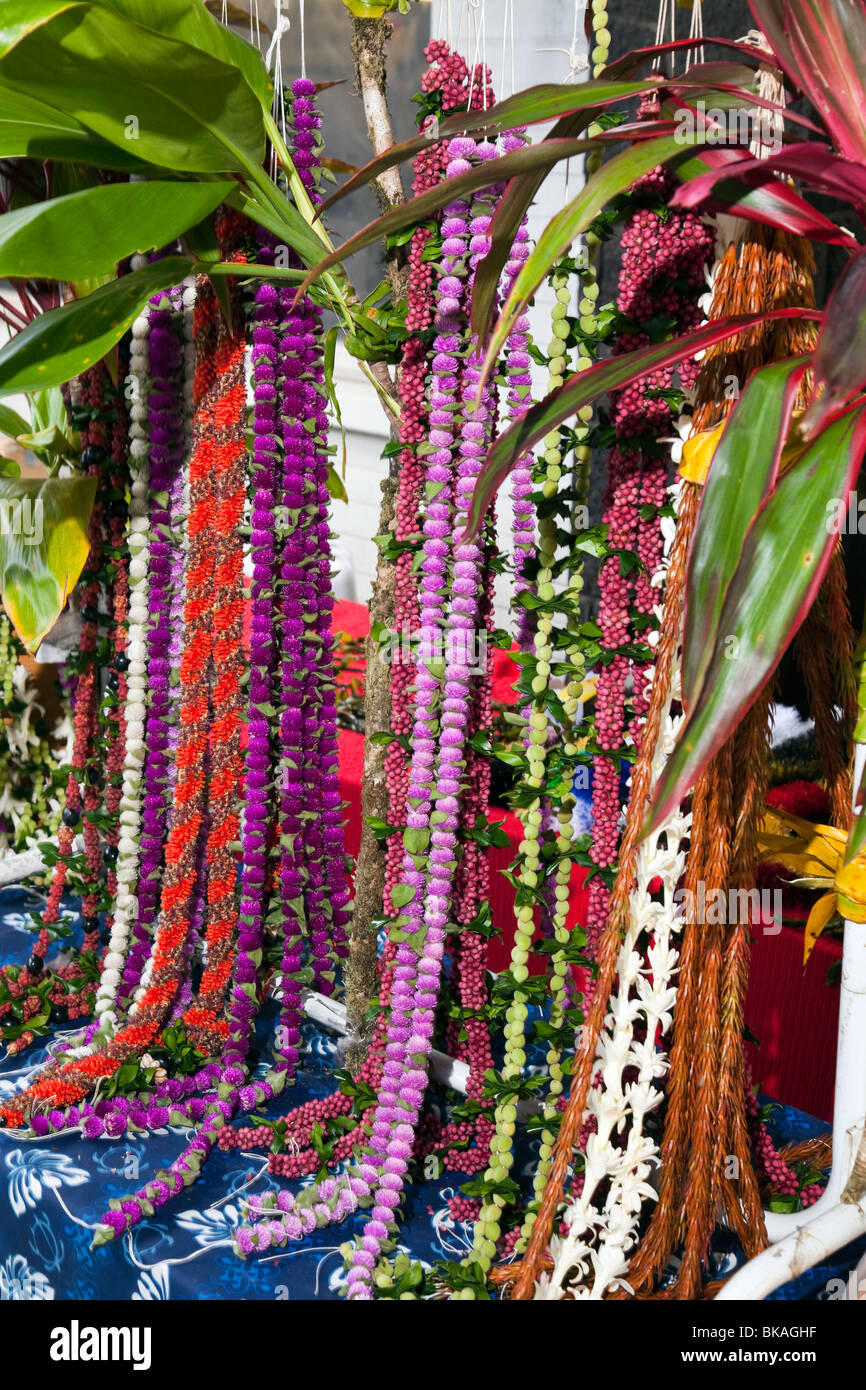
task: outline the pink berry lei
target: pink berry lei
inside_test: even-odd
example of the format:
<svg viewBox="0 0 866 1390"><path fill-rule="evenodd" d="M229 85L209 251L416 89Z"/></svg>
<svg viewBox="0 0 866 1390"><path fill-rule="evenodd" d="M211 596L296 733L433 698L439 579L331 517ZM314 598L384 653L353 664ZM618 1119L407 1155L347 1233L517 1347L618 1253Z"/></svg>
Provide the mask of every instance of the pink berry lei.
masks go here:
<svg viewBox="0 0 866 1390"><path fill-rule="evenodd" d="M651 659L648 647L642 654L626 654L629 647L642 642L653 611L655 597L650 582L661 557L660 513L665 499L670 450L659 440L670 431L676 414L669 400L674 381L672 370L662 368L612 397L611 423L617 438L608 460L608 484L604 515L609 555L600 568L598 624L603 645L613 654L599 672L596 695L597 755L594 760L592 857L598 868L609 871L615 862L619 837L621 756L639 744ZM669 191L670 174L657 169L633 186L634 209L624 227L617 307L623 317L614 352L630 351L649 342L649 322L660 314L672 319L681 332L700 321L698 300L704 285L704 268L713 251L711 231L692 213L671 212L657 202ZM587 930L588 949L593 950L606 918L609 889L606 875L598 874L591 880ZM679 371L680 385L686 390L693 384L696 364L686 363ZM626 569L621 552L637 554L638 569Z"/></svg>

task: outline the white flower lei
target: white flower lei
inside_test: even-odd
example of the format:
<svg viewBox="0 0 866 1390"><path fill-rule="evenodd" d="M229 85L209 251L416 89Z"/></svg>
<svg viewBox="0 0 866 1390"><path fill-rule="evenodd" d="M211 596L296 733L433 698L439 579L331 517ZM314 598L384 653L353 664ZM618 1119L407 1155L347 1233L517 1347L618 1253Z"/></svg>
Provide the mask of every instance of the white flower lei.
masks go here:
<svg viewBox="0 0 866 1390"><path fill-rule="evenodd" d="M638 856L635 887L630 900L628 925L619 955L616 981L597 1048L596 1067L601 1073L601 1085L590 1090L586 1113L596 1117L597 1128L586 1144L584 1181L581 1193L571 1199L563 1216L568 1233L551 1241L554 1268L539 1279L535 1298L552 1301L565 1297L599 1300L608 1289L624 1286L631 1250L635 1247L642 1201L656 1194L648 1179L658 1160L658 1145L644 1130L644 1117L658 1106L663 1095L658 1084L670 1065L666 1053L656 1046L656 1037L669 1029L676 992L674 981L678 958L673 939L682 927L682 914L674 896L684 870L691 815L674 814L657 834L643 841ZM657 780L672 750L682 715L673 715L670 708L680 694L679 661L675 657L653 761L653 781ZM648 885L658 877L663 883L663 901L653 902ZM605 1179L609 1186L602 1206L594 1205L595 1196ZM643 934L651 935L645 956L636 949ZM663 530L667 557L672 539L671 527ZM635 1023L643 1023L644 1041L635 1040ZM664 583L664 565L653 581L658 588ZM624 1083L626 1070L637 1070L636 1080ZM612 1141L626 1132L625 1146Z"/></svg>
<svg viewBox="0 0 866 1390"><path fill-rule="evenodd" d="M136 887L139 868L142 776L145 753L144 734L147 693L148 574L150 537L149 508L150 463L147 424L149 318L146 310L133 324L127 392L130 400L130 463L133 476L127 533L130 552L130 584L126 718L126 743L120 807L120 837L118 847L116 900L112 931L94 1009L100 1020L100 1032L110 1034L117 1021L114 1006L128 947L131 927L138 910Z"/></svg>

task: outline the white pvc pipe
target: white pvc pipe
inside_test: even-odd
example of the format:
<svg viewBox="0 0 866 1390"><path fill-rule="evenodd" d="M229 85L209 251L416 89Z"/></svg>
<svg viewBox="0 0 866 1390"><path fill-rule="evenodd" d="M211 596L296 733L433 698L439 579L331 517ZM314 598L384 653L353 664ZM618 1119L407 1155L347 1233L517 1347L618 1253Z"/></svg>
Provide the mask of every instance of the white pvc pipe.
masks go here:
<svg viewBox="0 0 866 1390"><path fill-rule="evenodd" d="M751 1260L726 1281L714 1301L761 1301L787 1281L797 1277L866 1232L866 1198L858 1204L839 1203L815 1218L814 1209L806 1213L798 1213L800 1225L776 1243Z"/></svg>
<svg viewBox="0 0 866 1390"><path fill-rule="evenodd" d="M39 850L30 850L19 853L9 854L0 857L0 887L22 882L43 870L46 866Z"/></svg>
<svg viewBox="0 0 866 1390"><path fill-rule="evenodd" d="M866 924L845 920L833 1119L833 1147L832 1166L825 1191L808 1213L766 1213L767 1234L771 1242L782 1240L804 1223L835 1207L852 1167L866 1116ZM866 763L866 744L856 744L853 786L858 788Z"/></svg>
<svg viewBox="0 0 866 1390"><path fill-rule="evenodd" d="M303 997L303 1007L306 1014L319 1024L333 1031L344 1035L348 1033L345 1004L313 991L307 991ZM437 1082L465 1095L469 1074L468 1064L433 1049L430 1054L430 1073Z"/></svg>

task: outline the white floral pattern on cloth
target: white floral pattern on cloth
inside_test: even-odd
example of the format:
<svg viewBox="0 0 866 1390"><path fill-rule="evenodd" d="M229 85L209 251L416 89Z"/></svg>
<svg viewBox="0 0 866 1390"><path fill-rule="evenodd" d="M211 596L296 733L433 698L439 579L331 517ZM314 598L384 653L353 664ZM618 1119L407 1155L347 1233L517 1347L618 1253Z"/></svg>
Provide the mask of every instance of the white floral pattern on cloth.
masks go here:
<svg viewBox="0 0 866 1390"><path fill-rule="evenodd" d="M54 1289L44 1274L31 1268L24 1255L18 1254L7 1257L0 1265L0 1301L42 1301L53 1300L55 1296Z"/></svg>
<svg viewBox="0 0 866 1390"><path fill-rule="evenodd" d="M0 1194L0 1294L6 1299L27 1288L33 1297L79 1300L185 1301L239 1299L267 1302L340 1299L344 1277L342 1258L334 1231L321 1231L302 1247L272 1259L241 1262L232 1254L226 1235L238 1216L230 1207L240 1201L240 1189L252 1178L251 1191L282 1185L262 1172L262 1155L214 1154L203 1178L186 1191L181 1210L168 1209L137 1227L134 1242L117 1240L94 1255L88 1250L93 1230L110 1198L129 1194L129 1160L134 1157L143 1176L171 1163L181 1143L178 1132L165 1129L156 1134L88 1141L76 1133L25 1144L16 1134L0 1131ZM464 1224L449 1221L447 1203L460 1187L461 1176L449 1173L415 1185L408 1199L401 1249L428 1268L455 1255ZM298 1101L324 1096L331 1088L332 1042L312 1033L294 1098ZM27 917L23 894L9 890L0 897L0 961L20 959L22 936L7 925L4 910ZM785 1108L773 1120L777 1142L818 1134L826 1126ZM41 1048L22 1071L20 1059L0 1060L0 1093L20 1087L22 1074L38 1064ZM841 1266L823 1266L802 1277L796 1296L802 1297L821 1289ZM738 1256L731 1236L718 1236L713 1255L725 1271ZM531 1169L534 1140L520 1136L516 1163L524 1181ZM350 1238L358 1229L350 1219L340 1231L340 1241ZM268 1114L278 1115L286 1104L278 1100ZM229 1191L229 1202L213 1206Z"/></svg>
<svg viewBox="0 0 866 1390"><path fill-rule="evenodd" d="M66 1187L75 1187L89 1182L89 1173L84 1169L76 1166L69 1156L35 1147L28 1148L15 1148L5 1155L5 1166L9 1171L8 1186L10 1206L16 1216L23 1216L28 1208L33 1209L44 1199L45 1191Z"/></svg>
<svg viewBox="0 0 866 1390"><path fill-rule="evenodd" d="M170 1270L166 1262L160 1262L141 1274L137 1282L136 1290L131 1295L132 1301L166 1301L170 1299Z"/></svg>

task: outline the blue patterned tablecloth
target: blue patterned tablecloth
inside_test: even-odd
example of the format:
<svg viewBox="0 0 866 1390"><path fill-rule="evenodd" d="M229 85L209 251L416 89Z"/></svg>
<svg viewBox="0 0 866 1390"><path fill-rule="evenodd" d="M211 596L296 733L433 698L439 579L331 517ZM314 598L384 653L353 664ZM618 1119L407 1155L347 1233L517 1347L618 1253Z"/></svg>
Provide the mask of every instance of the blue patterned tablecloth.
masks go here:
<svg viewBox="0 0 866 1390"><path fill-rule="evenodd" d="M231 1229L238 1222L241 1188L261 1191L283 1185L266 1173L262 1154L214 1153L200 1180L125 1237L91 1252L89 1240L110 1198L126 1196L179 1155L190 1131L166 1128L149 1135L87 1141L78 1133L29 1142L0 1130L0 1299L116 1300L337 1299L346 1278L338 1246L362 1225L362 1216L308 1238L302 1245L271 1257L242 1261L231 1253ZM428 1266L440 1259L460 1259L470 1246L471 1227L451 1221L447 1204L465 1178L448 1174L412 1188L401 1233L401 1248ZM0 962L26 960L29 950L29 913L38 903L22 888L0 891ZM327 1092L336 1055L335 1039L312 1032L293 1101ZM829 1297L828 1281L853 1266L866 1242L860 1242L829 1264L811 1271L773 1297L792 1299ZM22 1087L45 1056L45 1048L0 1063L0 1098ZM784 1107L773 1118L774 1135L782 1141L814 1135L826 1128L821 1122ZM717 1276L729 1272L742 1259L728 1236L720 1235L713 1255ZM531 1145L521 1155L524 1173L531 1173L534 1163ZM81 930L73 908L66 907L77 930ZM284 1099L273 1103L276 1112L287 1107Z"/></svg>

